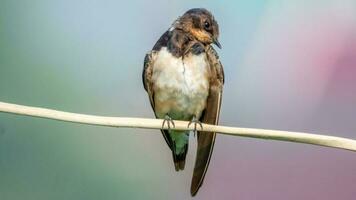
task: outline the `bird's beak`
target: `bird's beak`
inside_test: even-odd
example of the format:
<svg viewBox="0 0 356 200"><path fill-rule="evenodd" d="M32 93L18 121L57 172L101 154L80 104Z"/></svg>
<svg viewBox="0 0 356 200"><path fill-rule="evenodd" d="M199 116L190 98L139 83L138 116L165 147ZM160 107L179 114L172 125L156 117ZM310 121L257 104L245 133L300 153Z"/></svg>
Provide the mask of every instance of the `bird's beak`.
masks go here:
<svg viewBox="0 0 356 200"><path fill-rule="evenodd" d="M221 49L222 48L220 42L219 43L218 39L214 39L213 43L219 48Z"/></svg>

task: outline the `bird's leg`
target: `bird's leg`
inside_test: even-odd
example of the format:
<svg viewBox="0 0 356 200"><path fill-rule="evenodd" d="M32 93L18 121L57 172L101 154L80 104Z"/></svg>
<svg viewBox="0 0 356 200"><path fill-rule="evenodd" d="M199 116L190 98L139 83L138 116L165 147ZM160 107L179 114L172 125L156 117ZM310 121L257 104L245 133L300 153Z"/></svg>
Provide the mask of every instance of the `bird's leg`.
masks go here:
<svg viewBox="0 0 356 200"><path fill-rule="evenodd" d="M188 129L193 122L194 124L194 131L193 129L194 133L194 137L196 135L197 131L197 123L200 127L202 131L203 129L202 123L195 117L195 114L192 119L188 124Z"/></svg>
<svg viewBox="0 0 356 200"><path fill-rule="evenodd" d="M172 118L167 114L166 114L163 120L162 127L163 130L164 128L165 123L167 123L168 129L169 130L171 129L171 125L172 123L172 127L175 128L175 124Z"/></svg>

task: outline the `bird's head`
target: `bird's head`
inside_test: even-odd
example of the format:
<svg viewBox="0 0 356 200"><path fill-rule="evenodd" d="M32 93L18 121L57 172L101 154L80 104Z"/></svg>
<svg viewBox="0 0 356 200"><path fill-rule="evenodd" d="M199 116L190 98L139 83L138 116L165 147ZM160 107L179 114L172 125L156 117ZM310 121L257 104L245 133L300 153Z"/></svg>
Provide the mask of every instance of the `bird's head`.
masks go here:
<svg viewBox="0 0 356 200"><path fill-rule="evenodd" d="M189 10L182 16L177 20L175 24L175 28L179 28L188 33L195 39L204 44L209 45L213 43L220 48L221 48L221 46L218 40L219 34L219 28L218 24L211 13L207 10L203 8L195 8Z"/></svg>

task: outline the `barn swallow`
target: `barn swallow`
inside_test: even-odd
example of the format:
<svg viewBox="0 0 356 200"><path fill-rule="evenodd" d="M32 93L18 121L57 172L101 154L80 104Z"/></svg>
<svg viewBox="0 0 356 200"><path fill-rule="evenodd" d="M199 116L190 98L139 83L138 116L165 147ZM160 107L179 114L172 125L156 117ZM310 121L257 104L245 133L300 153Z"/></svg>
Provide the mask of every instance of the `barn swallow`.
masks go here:
<svg viewBox="0 0 356 200"><path fill-rule="evenodd" d="M224 80L223 68L219 60L218 54L210 44L214 44L221 49L221 46L218 40L219 34L219 29L218 24L211 13L207 10L202 8L195 8L189 10L176 20L172 25L158 40L151 51L145 55L143 74L142 75L144 87L148 94L150 102L155 114L156 118L163 119L162 129L166 124L169 130L160 130L172 153L176 172L184 169L186 156L188 149L189 135L190 131L179 131L170 129L174 126L174 120L181 120L190 121L188 127L193 124L195 133L198 125L202 127L201 123L218 124ZM197 152L191 187L191 195L195 196L202 183L208 167L212 153L216 134L215 132L201 132L197 131Z"/></svg>

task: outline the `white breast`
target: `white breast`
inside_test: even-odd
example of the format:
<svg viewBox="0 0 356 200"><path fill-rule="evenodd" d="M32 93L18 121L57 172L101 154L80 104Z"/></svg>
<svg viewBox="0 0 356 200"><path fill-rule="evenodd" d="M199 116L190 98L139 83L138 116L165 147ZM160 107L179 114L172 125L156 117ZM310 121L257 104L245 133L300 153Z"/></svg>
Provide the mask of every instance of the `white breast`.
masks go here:
<svg viewBox="0 0 356 200"><path fill-rule="evenodd" d="M208 79L209 69L207 59L205 54L196 55L190 54L184 57L184 59L175 57L164 47L158 53L153 66L153 79L155 94L155 99L157 111L161 110L162 114L167 114L163 112L177 111L193 114L199 117L206 104L206 100L208 95L209 83Z"/></svg>

